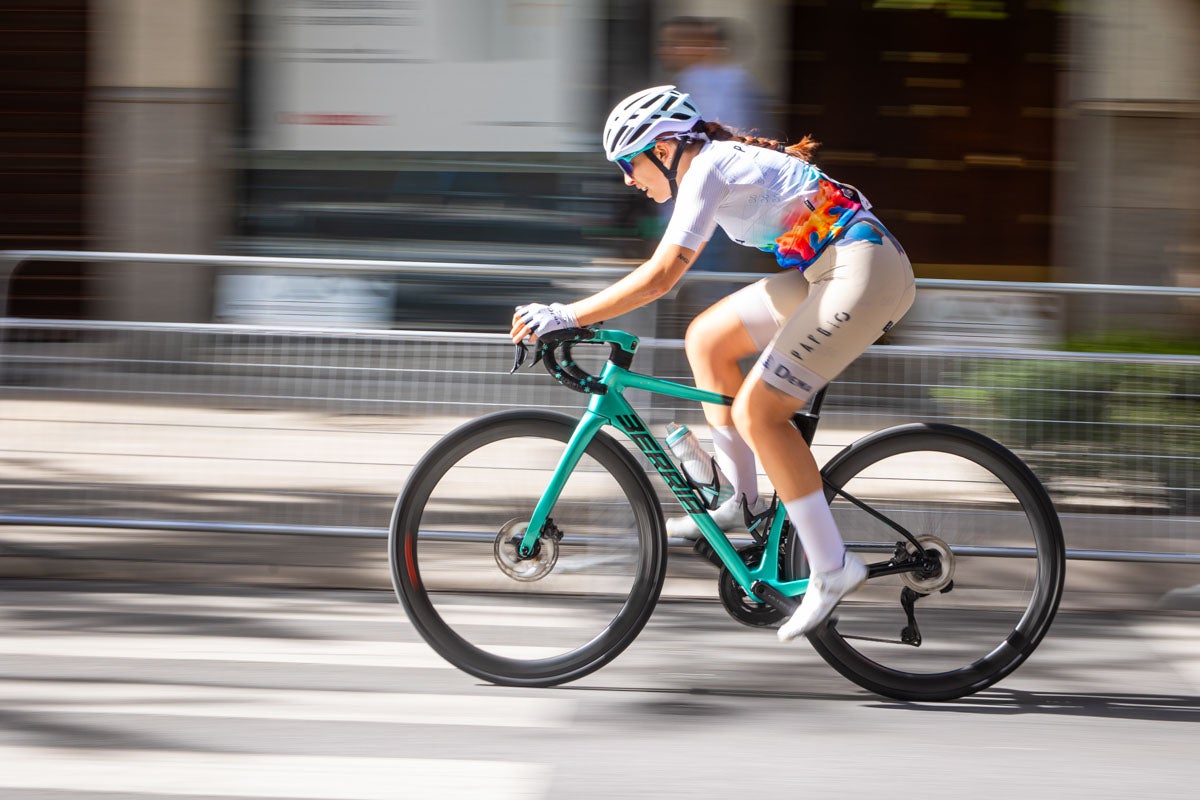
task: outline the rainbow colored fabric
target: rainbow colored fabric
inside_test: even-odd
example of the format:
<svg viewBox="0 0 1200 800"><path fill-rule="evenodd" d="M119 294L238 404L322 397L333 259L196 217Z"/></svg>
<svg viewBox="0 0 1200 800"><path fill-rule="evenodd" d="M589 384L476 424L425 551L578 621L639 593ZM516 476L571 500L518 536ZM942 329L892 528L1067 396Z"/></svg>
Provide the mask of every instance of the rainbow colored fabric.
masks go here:
<svg viewBox="0 0 1200 800"><path fill-rule="evenodd" d="M805 199L798 209L789 215L785 222L788 230L776 239L772 251L781 266L798 268L802 271L813 263L828 244L837 239L856 214L862 207L861 203L851 199L840 186L827 178L818 178L818 189L813 197Z"/></svg>

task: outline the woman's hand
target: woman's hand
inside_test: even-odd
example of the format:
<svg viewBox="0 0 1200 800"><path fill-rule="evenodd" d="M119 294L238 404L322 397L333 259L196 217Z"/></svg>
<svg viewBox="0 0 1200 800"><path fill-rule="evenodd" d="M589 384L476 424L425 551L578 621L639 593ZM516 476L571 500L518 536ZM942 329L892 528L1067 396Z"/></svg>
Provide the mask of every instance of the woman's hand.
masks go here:
<svg viewBox="0 0 1200 800"><path fill-rule="evenodd" d="M535 340L553 331L579 327L577 317L571 306L558 303L548 304L532 303L516 307L510 335L514 343L529 340Z"/></svg>

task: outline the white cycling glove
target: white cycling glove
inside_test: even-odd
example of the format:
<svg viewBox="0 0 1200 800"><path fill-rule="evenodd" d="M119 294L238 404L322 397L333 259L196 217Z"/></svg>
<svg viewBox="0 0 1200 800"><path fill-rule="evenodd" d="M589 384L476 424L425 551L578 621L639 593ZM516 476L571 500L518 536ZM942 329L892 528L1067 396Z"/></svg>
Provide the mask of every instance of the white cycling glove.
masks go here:
<svg viewBox="0 0 1200 800"><path fill-rule="evenodd" d="M526 325L534 336L541 337L551 332L564 329L578 327L578 321L576 316L569 306L559 303L548 304L532 303L516 307L516 317Z"/></svg>

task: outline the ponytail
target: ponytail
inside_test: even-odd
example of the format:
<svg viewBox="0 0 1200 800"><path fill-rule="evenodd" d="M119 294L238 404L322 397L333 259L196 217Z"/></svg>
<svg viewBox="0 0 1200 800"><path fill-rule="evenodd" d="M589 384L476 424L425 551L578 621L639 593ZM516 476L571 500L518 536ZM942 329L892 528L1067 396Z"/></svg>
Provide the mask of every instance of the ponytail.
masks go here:
<svg viewBox="0 0 1200 800"><path fill-rule="evenodd" d="M713 141L736 141L744 144L771 149L799 158L806 162L812 162L815 151L821 144L807 134L799 141L789 145L778 140L738 134L716 122L699 121L693 130L706 136Z"/></svg>

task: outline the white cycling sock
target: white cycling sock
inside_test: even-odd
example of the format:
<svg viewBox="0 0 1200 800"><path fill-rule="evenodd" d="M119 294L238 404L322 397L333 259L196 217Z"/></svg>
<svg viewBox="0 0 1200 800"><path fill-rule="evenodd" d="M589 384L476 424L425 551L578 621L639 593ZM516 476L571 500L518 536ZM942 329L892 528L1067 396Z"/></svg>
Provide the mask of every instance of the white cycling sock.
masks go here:
<svg viewBox="0 0 1200 800"><path fill-rule="evenodd" d="M843 566L846 549L822 489L784 503L789 518L796 529L813 573L824 573L838 570Z"/></svg>
<svg viewBox="0 0 1200 800"><path fill-rule="evenodd" d="M744 494L748 505L752 506L759 498L755 454L734 426L709 426L714 446L714 456L719 466L732 484L734 499Z"/></svg>

